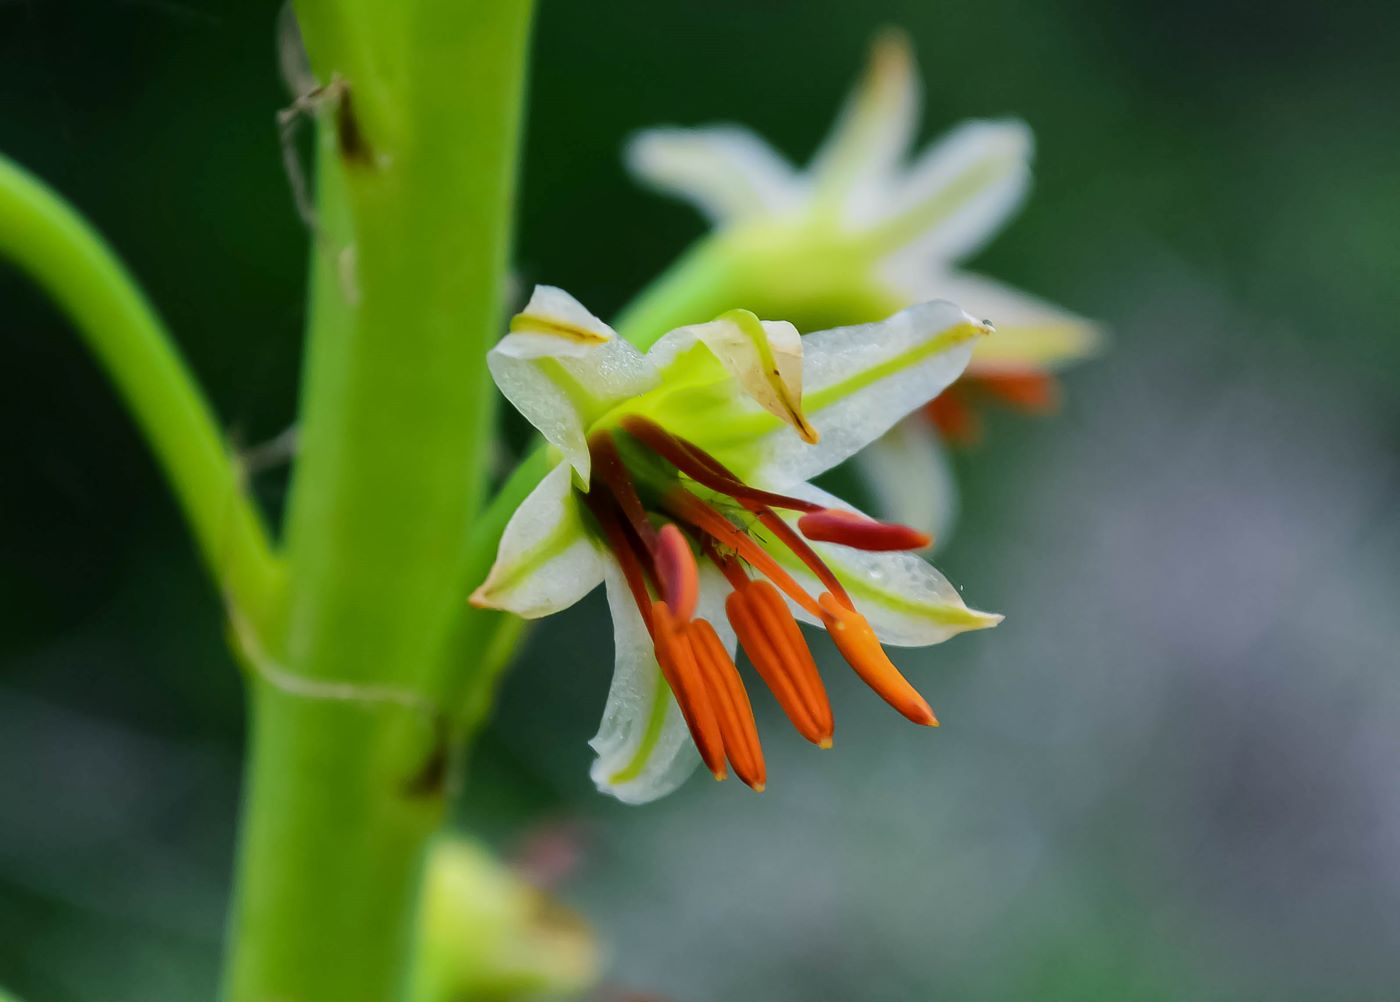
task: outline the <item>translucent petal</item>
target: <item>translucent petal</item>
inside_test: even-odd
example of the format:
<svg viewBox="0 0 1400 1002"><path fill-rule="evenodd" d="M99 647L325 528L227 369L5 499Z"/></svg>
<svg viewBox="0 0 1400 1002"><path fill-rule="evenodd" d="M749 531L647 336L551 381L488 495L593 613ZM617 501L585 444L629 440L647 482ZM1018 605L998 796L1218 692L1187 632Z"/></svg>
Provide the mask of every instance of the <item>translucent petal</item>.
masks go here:
<svg viewBox="0 0 1400 1002"><path fill-rule="evenodd" d="M893 170L906 153L913 136L919 112L919 82L908 38L901 32L890 30L880 33L872 46L867 69L852 91L831 132L811 163L810 175L818 198L834 198L846 201L848 216L857 222L874 208L881 196L887 197Z"/></svg>
<svg viewBox="0 0 1400 1002"><path fill-rule="evenodd" d="M731 401L726 414L717 403L707 409L699 400L685 412L668 417L674 432L695 441L757 486L776 489L811 478L841 462L876 439L907 414L931 400L964 371L975 342L988 329L949 302L919 304L880 322L821 331L804 337L804 412L821 437L817 444L806 443L793 430L754 406L748 414Z"/></svg>
<svg viewBox="0 0 1400 1002"><path fill-rule="evenodd" d="M586 484L591 471L585 433L591 423L617 403L652 388L658 380L653 367L640 352L564 291L551 286L537 286L527 307L511 321L511 331L488 353L488 366L499 389L524 417L552 444L560 449Z"/></svg>
<svg viewBox="0 0 1400 1002"><path fill-rule="evenodd" d="M656 661L651 640L620 570L609 560L606 572L607 592L614 625L615 669L600 729L590 743L597 756L589 772L599 790L627 803L636 804L652 801L674 790L693 772L699 758L682 715ZM736 640L724 614L723 601L728 589L723 577L711 567L702 567L698 616L709 620L732 655Z"/></svg>
<svg viewBox="0 0 1400 1002"><path fill-rule="evenodd" d="M902 420L878 440L851 458L875 503L875 513L880 519L914 527L933 537L935 549L944 544L953 527L957 512L957 487L941 438L924 414L916 413Z"/></svg>
<svg viewBox="0 0 1400 1002"><path fill-rule="evenodd" d="M895 646L924 646L939 643L961 632L994 627L1004 617L968 609L954 585L919 555L899 552L867 552L828 542L810 544L847 589L858 610L866 617L881 642ZM813 595L825 589L818 581L782 544L774 542L766 547ZM790 494L831 507L855 511L852 506L808 483L789 487ZM807 612L794 604L792 611L807 622L817 622ZM780 513L795 526L797 513Z"/></svg>
<svg viewBox="0 0 1400 1002"><path fill-rule="evenodd" d="M886 204L883 214L872 221L872 226L884 232L888 241L919 260L949 262L972 254L990 239L1021 205L1029 187L1033 137L1028 127L1018 120L968 122L957 127L918 158Z"/></svg>
<svg viewBox="0 0 1400 1002"><path fill-rule="evenodd" d="M711 322L679 328L663 336L647 354L662 376L663 383L677 387L727 376L737 381L739 388L766 411L792 427L807 441L816 441L816 434L802 414L803 340L796 328L786 321L761 321L747 310L734 310ZM677 361L699 344L707 348L721 368L704 365L704 359L688 359L678 366Z"/></svg>
<svg viewBox="0 0 1400 1002"><path fill-rule="evenodd" d="M798 199L800 185L792 168L768 144L748 130L731 126L715 126L702 128L653 128L634 135L625 148L625 161L631 173L657 191L691 201L711 221L718 224L785 210Z"/></svg>
<svg viewBox="0 0 1400 1002"><path fill-rule="evenodd" d="M525 618L539 618L571 606L594 588L603 578L605 559L584 528L572 486L572 472L568 463L560 463L539 483L511 517L502 536L496 560L485 582L472 594L472 604L512 612Z"/></svg>

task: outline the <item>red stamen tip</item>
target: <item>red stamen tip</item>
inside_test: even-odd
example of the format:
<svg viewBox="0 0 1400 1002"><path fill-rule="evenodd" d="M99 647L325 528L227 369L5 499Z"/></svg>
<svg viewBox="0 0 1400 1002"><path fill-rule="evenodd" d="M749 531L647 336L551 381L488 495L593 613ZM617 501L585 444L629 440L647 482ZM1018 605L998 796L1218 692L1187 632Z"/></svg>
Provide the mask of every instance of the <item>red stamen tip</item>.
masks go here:
<svg viewBox="0 0 1400 1002"><path fill-rule="evenodd" d="M836 543L867 551L898 551L923 549L932 544L932 538L927 534L908 526L881 522L850 511L829 508L802 515L798 521L798 527L805 537L815 541Z"/></svg>
<svg viewBox="0 0 1400 1002"><path fill-rule="evenodd" d="M698 569L694 555L685 537L675 524L667 524L661 529L657 539L656 561L657 571L667 603L676 618L684 623L693 617L698 599Z"/></svg>

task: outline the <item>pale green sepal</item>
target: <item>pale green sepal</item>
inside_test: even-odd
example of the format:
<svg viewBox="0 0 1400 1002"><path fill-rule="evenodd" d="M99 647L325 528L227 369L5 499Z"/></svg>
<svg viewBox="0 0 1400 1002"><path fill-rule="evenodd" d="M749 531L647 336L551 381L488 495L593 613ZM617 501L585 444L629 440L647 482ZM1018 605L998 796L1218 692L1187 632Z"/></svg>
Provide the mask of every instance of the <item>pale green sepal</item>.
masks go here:
<svg viewBox="0 0 1400 1002"><path fill-rule="evenodd" d="M573 491L571 465L562 461L541 481L511 517L501 538L497 558L485 582L470 597L474 605L512 612L527 619L543 617L573 605L603 580L605 559L585 529L576 495Z"/></svg>
<svg viewBox="0 0 1400 1002"><path fill-rule="evenodd" d="M995 627L1004 617L967 608L957 589L937 570L919 555L901 552L868 552L837 544L813 542L812 547L843 584L859 612L865 616L883 644L895 646L924 646L939 643L961 632ZM803 586L816 595L825 589L816 577L780 543L766 547ZM808 483L789 487L789 494L829 507L855 511L854 507ZM817 622L804 610L792 604L793 612L808 622ZM783 512L782 516L796 526L798 514Z"/></svg>
<svg viewBox="0 0 1400 1002"><path fill-rule="evenodd" d="M511 321L510 332L488 352L488 366L499 390L548 442L560 449L586 485L591 472L586 437L589 425L619 402L650 390L658 382L655 370L642 354L563 290L548 286L537 286L527 307Z"/></svg>

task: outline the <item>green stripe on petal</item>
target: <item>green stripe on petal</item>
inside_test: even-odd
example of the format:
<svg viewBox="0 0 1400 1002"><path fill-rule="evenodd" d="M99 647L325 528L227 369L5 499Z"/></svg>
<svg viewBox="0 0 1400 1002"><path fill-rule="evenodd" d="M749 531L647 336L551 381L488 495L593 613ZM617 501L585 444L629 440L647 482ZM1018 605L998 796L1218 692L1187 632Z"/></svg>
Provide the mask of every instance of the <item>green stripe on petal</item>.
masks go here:
<svg viewBox="0 0 1400 1002"><path fill-rule="evenodd" d="M680 415L699 436L695 441L756 486L782 490L786 485L804 482L841 462L875 440L907 414L926 404L962 373L971 357L974 342L989 329L950 303L938 301L909 308L881 322L822 331L804 337L804 410L822 438L816 445L808 445L795 434L771 421L765 429L749 415L732 412L726 421L716 414L698 415L693 412Z"/></svg>
<svg viewBox="0 0 1400 1002"><path fill-rule="evenodd" d="M572 472L568 463L560 463L541 481L511 517L502 536L496 561L484 583L473 593L471 600L474 605L512 612L525 618L538 618L568 608L594 588L603 578L604 559L585 528L572 487Z"/></svg>
<svg viewBox="0 0 1400 1002"><path fill-rule="evenodd" d="M699 758L682 715L656 661L651 640L619 568L610 560L606 569L607 592L613 620L615 668L600 729L590 743L597 755L590 772L599 790L631 804L647 802L671 792L693 772ZM710 620L726 649L733 653L737 642L724 614L723 600L728 591L727 583L714 567L702 567L697 617Z"/></svg>

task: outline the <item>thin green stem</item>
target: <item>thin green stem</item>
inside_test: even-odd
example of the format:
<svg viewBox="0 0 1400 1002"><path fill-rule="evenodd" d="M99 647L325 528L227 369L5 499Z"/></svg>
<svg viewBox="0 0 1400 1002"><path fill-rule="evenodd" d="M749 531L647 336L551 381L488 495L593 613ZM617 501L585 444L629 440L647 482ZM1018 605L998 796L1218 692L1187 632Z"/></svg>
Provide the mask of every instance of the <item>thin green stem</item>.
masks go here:
<svg viewBox="0 0 1400 1002"><path fill-rule="evenodd" d="M54 192L13 163L0 156L0 253L29 275L69 317L127 405L160 464L189 523L205 563L236 612L250 624L264 625L276 600L280 570L261 519L247 495L238 462L225 443L213 415L163 325L130 276L96 232Z"/></svg>

